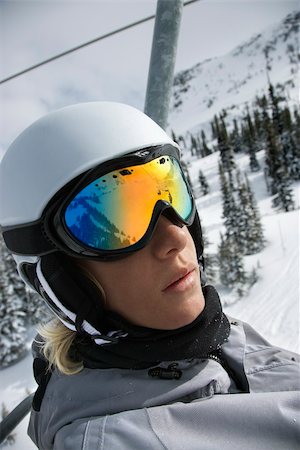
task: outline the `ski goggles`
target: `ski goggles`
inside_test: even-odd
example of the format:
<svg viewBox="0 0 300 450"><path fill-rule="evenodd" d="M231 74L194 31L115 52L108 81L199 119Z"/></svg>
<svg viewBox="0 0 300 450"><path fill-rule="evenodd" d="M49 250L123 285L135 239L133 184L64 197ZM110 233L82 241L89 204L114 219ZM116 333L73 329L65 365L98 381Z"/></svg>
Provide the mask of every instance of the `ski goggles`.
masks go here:
<svg viewBox="0 0 300 450"><path fill-rule="evenodd" d="M140 249L148 242L151 237L160 214L165 211L176 222L182 225L191 225L195 215L195 207L192 195L178 160L178 150L170 145L166 145L139 151L101 165L87 174L72 191L56 213L54 219L54 223L59 236L70 249L82 255L91 256L97 255L107 257L120 255Z"/></svg>
<svg viewBox="0 0 300 450"><path fill-rule="evenodd" d="M121 257L144 247L151 238L160 215L164 214L174 223L180 226L191 226L194 220L196 210L192 195L179 162L179 150L169 144L144 149L107 161L79 176L59 192L46 208L40 220L33 223L3 230L6 244L15 254L42 255L60 250L72 256L99 258L106 260Z"/></svg>

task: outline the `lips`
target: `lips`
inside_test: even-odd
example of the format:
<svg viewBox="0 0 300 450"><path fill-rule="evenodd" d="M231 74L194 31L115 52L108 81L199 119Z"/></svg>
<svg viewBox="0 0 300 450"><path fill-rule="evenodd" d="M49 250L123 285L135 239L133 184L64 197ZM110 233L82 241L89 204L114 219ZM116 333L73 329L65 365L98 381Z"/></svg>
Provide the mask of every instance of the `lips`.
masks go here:
<svg viewBox="0 0 300 450"><path fill-rule="evenodd" d="M179 269L173 276L170 280L162 290L164 292L174 290L181 285L185 283L187 283L195 269L195 267L193 266L190 266Z"/></svg>

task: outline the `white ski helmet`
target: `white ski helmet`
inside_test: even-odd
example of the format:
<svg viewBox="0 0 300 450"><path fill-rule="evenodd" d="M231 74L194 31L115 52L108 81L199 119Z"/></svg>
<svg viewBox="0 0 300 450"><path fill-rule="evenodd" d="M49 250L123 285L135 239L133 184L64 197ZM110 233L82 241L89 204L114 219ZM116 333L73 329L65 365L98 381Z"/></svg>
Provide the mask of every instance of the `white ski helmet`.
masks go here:
<svg viewBox="0 0 300 450"><path fill-rule="evenodd" d="M102 310L99 306L99 295L84 277L78 279L78 272L75 277L72 269L66 270L60 259L64 253L49 236L45 227L40 224L41 217L59 193L88 171L104 163L141 150L162 146L171 146L179 154L179 147L153 120L138 110L125 104L110 102L91 102L70 106L51 113L33 123L14 141L5 154L0 165L0 223L5 243L12 253L21 277L29 286L39 292L53 311L67 327L73 330L83 330L90 335L113 341L113 336L108 337L103 335ZM203 247L200 221L196 211L192 225L188 227L195 243L199 260L202 259ZM95 309L100 309L99 315L94 313Z"/></svg>

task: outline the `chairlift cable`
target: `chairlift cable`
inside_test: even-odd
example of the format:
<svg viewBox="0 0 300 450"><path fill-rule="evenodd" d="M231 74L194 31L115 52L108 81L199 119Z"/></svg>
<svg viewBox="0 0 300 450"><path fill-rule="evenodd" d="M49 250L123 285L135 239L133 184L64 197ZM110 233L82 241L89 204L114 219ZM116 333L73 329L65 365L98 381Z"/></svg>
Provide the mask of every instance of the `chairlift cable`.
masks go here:
<svg viewBox="0 0 300 450"><path fill-rule="evenodd" d="M11 80L31 71L39 67L47 64L51 62L83 48L93 44L99 41L112 36L146 22L151 20L155 18L155 14L149 16L117 29L100 36L81 44L71 48L58 54L44 60L25 69L7 77L1 80L0 79L0 84L3 84ZM184 2L183 6L187 6L193 3L200 1L201 0L189 0Z"/></svg>

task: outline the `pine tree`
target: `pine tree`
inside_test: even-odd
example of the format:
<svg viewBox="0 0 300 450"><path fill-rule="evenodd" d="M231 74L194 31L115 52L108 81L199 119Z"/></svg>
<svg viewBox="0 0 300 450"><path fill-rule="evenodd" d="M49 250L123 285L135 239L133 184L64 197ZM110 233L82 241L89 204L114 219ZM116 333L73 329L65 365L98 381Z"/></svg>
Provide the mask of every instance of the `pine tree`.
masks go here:
<svg viewBox="0 0 300 450"><path fill-rule="evenodd" d="M0 366L4 367L20 359L25 354L26 346L26 338L27 334L26 325L26 305L24 305L24 298L18 295L19 285L15 288L12 281L15 279L11 276L9 264L7 263L8 259L8 252L2 239L0 241L1 248L0 259L0 316Z"/></svg>
<svg viewBox="0 0 300 450"><path fill-rule="evenodd" d="M227 128L224 120L222 118L221 121L219 129L218 142L220 153L221 159L224 169L228 172L234 168L234 161L233 156L230 151L231 149L229 145L229 142Z"/></svg>
<svg viewBox="0 0 300 450"><path fill-rule="evenodd" d="M240 255L235 239L232 237L223 238L225 237L221 234L220 244L218 250L218 258L220 274L220 280L223 285L238 290L239 295L243 295L244 291L244 285L246 284L247 278L244 268L242 256Z"/></svg>
<svg viewBox="0 0 300 450"><path fill-rule="evenodd" d="M190 139L191 137L191 142L190 146L191 154L192 157L196 155L197 155L197 142L194 136L191 133Z"/></svg>
<svg viewBox="0 0 300 450"><path fill-rule="evenodd" d="M262 140L263 138L263 127L260 109L254 108L253 112L254 118L254 125L258 142Z"/></svg>
<svg viewBox="0 0 300 450"><path fill-rule="evenodd" d="M277 192L272 202L273 207L284 211L287 212L295 209L295 202L294 204L292 189L290 188L290 184L286 176L283 175L280 181L277 186Z"/></svg>
<svg viewBox="0 0 300 450"><path fill-rule="evenodd" d="M266 107L263 111L264 123L264 128L266 136L266 166L267 176L271 178L270 186L270 190L272 195L277 194L277 176L281 169L280 162L280 156L279 158L280 149L278 141L275 130L271 121L268 115Z"/></svg>
<svg viewBox="0 0 300 450"><path fill-rule="evenodd" d="M218 247L218 259L219 275L220 281L222 285L227 286L229 285L229 275L227 262L228 258L229 251L227 243L223 234L221 232L220 234L220 243Z"/></svg>
<svg viewBox="0 0 300 450"><path fill-rule="evenodd" d="M276 95L273 85L269 82L269 94L267 99L265 95L256 99L256 103L260 110L255 110L254 115L256 127L256 136L258 137L260 146L265 149L265 158L266 166L264 169L265 178L268 191L274 198L272 203L274 207L287 211L294 208L294 204L292 192L290 185L292 181L298 181L300 177L300 118L297 111L294 113L295 123L298 121L298 128L293 122L293 118L287 105L283 108L279 106L283 99ZM248 128L249 135L252 132ZM269 110L271 110L271 117L269 111Z"/></svg>
<svg viewBox="0 0 300 450"><path fill-rule="evenodd" d="M240 172L236 170L236 183L235 192L231 191L227 178L221 163L219 163L219 171L222 196L223 216L226 233L225 234L226 238L234 238L238 250L241 255L247 255L255 253L262 250L265 244L259 211L257 205L253 192L251 190L248 180L242 182Z"/></svg>
<svg viewBox="0 0 300 450"><path fill-rule="evenodd" d="M239 295L239 296L243 296L245 290L244 286L246 285L247 281L247 276L244 268L244 264L242 256L239 252L237 245L234 239L232 237L228 239L228 246L230 249L231 256L229 262L229 286L235 289Z"/></svg>
<svg viewBox="0 0 300 450"><path fill-rule="evenodd" d="M237 120L234 118L233 122L234 126L233 130L230 136L230 144L232 147L234 153L238 153L242 151L243 149L242 136L241 136Z"/></svg>
<svg viewBox="0 0 300 450"><path fill-rule="evenodd" d="M260 166L257 160L256 153L257 144L256 143L256 136L254 128L250 114L248 107L247 109L247 113L246 118L247 124L246 135L245 135L250 161L250 169L252 172L256 172L260 170Z"/></svg>
<svg viewBox="0 0 300 450"><path fill-rule="evenodd" d="M290 181L300 181L300 140L297 146L297 132L294 128L291 114L288 106L286 105L282 112L282 117L283 131L281 136L281 140L283 151L283 156L286 168Z"/></svg>
<svg viewBox="0 0 300 450"><path fill-rule="evenodd" d="M259 211L255 197L252 191L248 180L245 175L245 183L242 183L241 188L245 197L246 204L245 208L246 230L246 239L244 249L244 254L249 255L259 252L265 247L265 240L263 232L263 228L261 223L261 219Z"/></svg>
<svg viewBox="0 0 300 450"><path fill-rule="evenodd" d="M210 190L209 187L208 183L206 178L201 170L199 170L198 181L199 179L200 188L200 192L202 196L204 196L208 194Z"/></svg>
<svg viewBox="0 0 300 450"><path fill-rule="evenodd" d="M219 150L222 163L224 170L228 173L229 179L229 184L232 191L234 189L233 178L233 174L232 172L235 167L235 163L233 151L229 143L228 135L226 125L223 119L221 119L221 124L219 128L218 145Z"/></svg>
<svg viewBox="0 0 300 450"><path fill-rule="evenodd" d="M283 161L283 150L274 132L274 128L269 121L267 129L267 150L266 154L267 174L271 179L270 187L271 189L271 194L275 196L272 203L275 208L279 208L280 210L289 211L295 208L292 191L290 187L291 182L289 179L287 168Z"/></svg>
<svg viewBox="0 0 300 450"><path fill-rule="evenodd" d="M293 129L293 126L291 114L288 105L286 105L281 114L282 122L284 131L288 131L292 133Z"/></svg>
<svg viewBox="0 0 300 450"><path fill-rule="evenodd" d="M48 309L37 294L29 290L18 276L15 262L6 247L1 236L0 241L0 366L6 366L20 359L26 352L26 340L28 328L34 324L47 321L50 318Z"/></svg>
<svg viewBox="0 0 300 450"><path fill-rule="evenodd" d="M237 200L236 215L235 217L237 226L236 239L236 243L238 247L239 251L242 255L246 254L246 249L248 236L249 232L248 223L248 197L245 191L245 185L241 181L241 176L238 170L236 171L237 191Z"/></svg>
<svg viewBox="0 0 300 450"><path fill-rule="evenodd" d="M291 131L285 131L280 135L281 149L281 158L282 164L284 168L286 176L290 182L300 180L300 148L297 148L293 135Z"/></svg>
<svg viewBox="0 0 300 450"><path fill-rule="evenodd" d="M230 208L230 196L229 187L222 162L219 159L218 166L219 175L220 183L220 188L222 196L222 207L223 211L222 216L224 218L228 215L229 215L230 211L229 206Z"/></svg>
<svg viewBox="0 0 300 450"><path fill-rule="evenodd" d="M173 129L171 131L172 140L178 144L178 140L176 135Z"/></svg>
<svg viewBox="0 0 300 450"><path fill-rule="evenodd" d="M273 125L277 133L277 152L276 157L277 161L274 175L274 179L276 186L272 193L277 195L273 200L273 205L287 211L294 208L294 203L292 197L292 192L289 186L293 178L298 176L299 158L299 151L294 144L289 127L289 112L287 106L283 112L279 106L280 99L275 93L271 82L269 85L269 94L272 110ZM285 124L288 129L286 133L284 129ZM293 170L293 177L291 174L291 170Z"/></svg>
<svg viewBox="0 0 300 450"><path fill-rule="evenodd" d="M211 121L212 137L214 139L218 139L220 133L219 126L219 120L217 115L215 115L212 122Z"/></svg>
<svg viewBox="0 0 300 450"><path fill-rule="evenodd" d="M202 232L204 251L204 255L203 253L205 264L205 269L206 279L207 283L212 284L215 282L217 271L217 260L216 255L213 254L208 251L208 246L209 248L210 244L205 231L202 227Z"/></svg>
<svg viewBox="0 0 300 450"><path fill-rule="evenodd" d="M294 110L294 123L293 128L294 130L295 142L298 149L300 148L300 115L298 110L297 107Z"/></svg>
<svg viewBox="0 0 300 450"><path fill-rule="evenodd" d="M281 117L281 113L279 105L279 100L278 96L276 96L273 85L269 82L268 92L269 90L269 95L272 111L272 120L277 133L279 135L281 134L283 130L283 126Z"/></svg>
<svg viewBox="0 0 300 450"><path fill-rule="evenodd" d="M14 292L18 298L20 298L24 305L24 310L26 313L26 307L27 295L26 288L24 283L19 276L17 272L16 264L12 256L5 247L4 247L2 255L5 267L7 280L8 284L12 287ZM2 245L5 245L2 240Z"/></svg>
<svg viewBox="0 0 300 450"><path fill-rule="evenodd" d="M204 157L210 155L212 153L211 149L207 146L206 137L204 130L201 130L201 137L202 143L203 155Z"/></svg>
<svg viewBox="0 0 300 450"><path fill-rule="evenodd" d="M204 151L201 145L201 143L199 137L196 135L192 135L191 133L191 152L192 156L196 156L197 158L204 157Z"/></svg>
<svg viewBox="0 0 300 450"><path fill-rule="evenodd" d="M226 228L226 237L233 236L238 240L238 233L239 235L237 224L238 213L237 212L237 207L233 191L230 184L227 180L225 172L221 161L219 161L219 170L220 184L222 196L222 210L223 208L222 216L224 220L224 224Z"/></svg>
<svg viewBox="0 0 300 450"><path fill-rule="evenodd" d="M22 302L15 294L11 285L8 285L5 279L1 292L0 315L0 366L6 366L20 359L25 354L26 346L26 338L27 334L26 329L26 316Z"/></svg>
<svg viewBox="0 0 300 450"><path fill-rule="evenodd" d="M263 142L267 142L267 136L268 134L267 129L269 125L270 120L268 108L268 101L266 95L263 95L260 99L259 96L256 100L257 104L260 109L261 132L261 139Z"/></svg>

